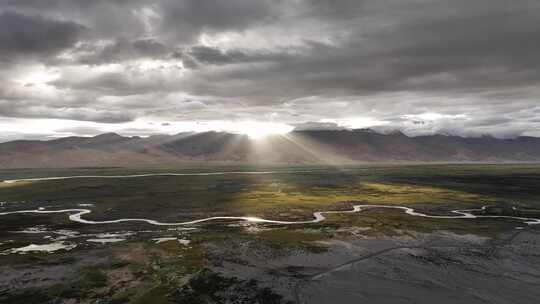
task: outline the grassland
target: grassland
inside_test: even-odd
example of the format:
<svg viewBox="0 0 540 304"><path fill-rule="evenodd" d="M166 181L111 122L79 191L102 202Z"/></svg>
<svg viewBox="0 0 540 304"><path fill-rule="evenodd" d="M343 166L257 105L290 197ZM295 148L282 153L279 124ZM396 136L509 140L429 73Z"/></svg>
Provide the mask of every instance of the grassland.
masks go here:
<svg viewBox="0 0 540 304"><path fill-rule="evenodd" d="M217 303L229 301L239 294L246 303L287 303L279 295L254 281L221 275L214 270L226 263L255 268L246 256L255 255L264 261L305 254L324 254L331 249L324 246L324 241L333 240L348 241L361 238L405 237L409 239L442 230L464 235L472 234L495 238L513 231L522 223L497 219L451 220L411 217L398 210L372 210L357 214L329 214L327 220L318 224L291 226L268 225L247 227L223 222L208 223L191 232L185 232L191 242L188 247L174 240L156 244L150 238L183 234L164 229L149 233L144 231L155 228L145 224L129 223L93 226L70 222L65 214L5 216L0 220L0 251L34 242L43 242L42 235L18 234L12 232L38 226L48 227L52 230L65 229L75 230L85 235L119 231L134 231L138 233L124 243L101 246L83 243L73 251L53 254L33 253L25 255L0 255L0 268L17 274L22 268L39 278L37 267L44 273L63 272L63 279L2 294L0 289L0 301L12 303L51 303L72 299L89 302L105 299L110 303ZM89 219L109 219L143 217L164 221L177 221L224 215L247 215L286 220L310 219L313 211L350 209L353 204L386 204L411 206L424 212L442 214L454 209L476 207L487 204L500 206L503 213L510 206L518 205L528 214L538 214L540 207L540 165L438 165L434 166L416 166L345 168L287 168L303 172L259 175L185 176L162 176L127 179L107 179L93 178L0 184L0 202L7 202L1 210L78 208L78 204L93 204ZM139 170L111 168L48 171L16 170L0 172L1 178L9 179L26 177L72 175L110 175L143 173ZM254 170L258 168L218 168L225 171Z"/></svg>
<svg viewBox="0 0 540 304"><path fill-rule="evenodd" d="M284 217L288 214L294 217L307 217L314 210L348 207L345 203L353 201L371 204L476 204L512 202L534 207L540 199L540 167L492 166L451 166L433 167L409 166L405 167L384 167L338 170L323 170L319 168L313 172L248 176L244 175L152 177L128 179L77 179L3 184L0 188L1 200L9 202L28 202L28 206L35 204L57 206L74 206L79 203L95 203L91 218L113 218L144 215L163 220L184 220L211 215L270 215ZM117 174L119 171L93 171L76 173L94 174ZM134 173L125 169L122 173Z"/></svg>
<svg viewBox="0 0 540 304"><path fill-rule="evenodd" d="M92 203L92 213L84 217L97 220L125 218L148 218L163 221L182 221L214 216L258 216L272 219L293 220L311 219L313 211L332 210L349 210L353 204L389 204L410 206L428 213L443 214L453 209L477 207L488 204L506 208L517 205L529 215L534 215L540 208L540 166L528 165L440 165L428 166L375 167L334 169L328 168L292 168L302 172L261 175L174 176L161 176L119 179L106 179L94 178L25 182L8 184L0 182L0 201L7 202L3 210L15 210L45 207L50 209L77 208L80 203ZM310 226L317 228L332 228L356 226L367 228L372 234L411 230L426 231L445 229L456 231L482 230L486 233L496 231L495 227L507 228L507 221L482 221L422 219L408 216L397 210L366 211L360 215L330 215L328 221ZM146 230L148 225L132 223L92 226L70 222L65 214L50 215L25 215L4 217L0 223L0 241L11 237L10 231L16 231L39 225L45 225L57 229L71 229L92 233L106 232L111 229L134 230ZM72 174L95 175L132 174L142 172L116 168L112 169L78 169ZM24 170L3 172L5 179L32 175ZM40 172L41 176L65 174L70 175L66 172ZM29 236L20 236L16 242L24 243ZM236 171L242 168L219 168L226 171ZM0 244L0 249L7 248L14 244ZM490 223L482 229L483 223Z"/></svg>

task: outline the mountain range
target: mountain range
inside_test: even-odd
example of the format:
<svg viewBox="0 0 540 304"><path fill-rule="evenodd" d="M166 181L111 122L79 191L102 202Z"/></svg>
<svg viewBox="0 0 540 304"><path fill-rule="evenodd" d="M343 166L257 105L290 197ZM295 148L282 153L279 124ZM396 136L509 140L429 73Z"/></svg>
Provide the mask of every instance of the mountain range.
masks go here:
<svg viewBox="0 0 540 304"><path fill-rule="evenodd" d="M540 138L532 137L520 137L509 139L503 139L487 136L473 138L443 135L435 135L411 137L399 132L381 134L369 129L358 129L354 130L315 130L293 131L284 135L274 135L261 139L253 139L245 135L222 132L182 133L174 135L157 135L146 137L125 137L112 132L91 137L68 137L44 141L34 140L22 140L0 143L0 168L34 168L124 166L128 167L147 166L170 166L197 163L299 164L340 164L400 162L535 162L540 161Z"/></svg>

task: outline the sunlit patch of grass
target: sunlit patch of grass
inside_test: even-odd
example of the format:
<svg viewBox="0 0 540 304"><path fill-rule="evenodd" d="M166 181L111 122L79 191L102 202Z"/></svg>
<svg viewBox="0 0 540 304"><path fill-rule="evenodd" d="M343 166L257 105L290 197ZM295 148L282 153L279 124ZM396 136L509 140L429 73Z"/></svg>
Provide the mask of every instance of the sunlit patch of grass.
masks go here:
<svg viewBox="0 0 540 304"><path fill-rule="evenodd" d="M32 184L34 182L30 181L26 181L10 182L6 182L0 181L0 188L11 188L23 186L27 186Z"/></svg>
<svg viewBox="0 0 540 304"><path fill-rule="evenodd" d="M267 185L254 190L239 193L232 202L231 210L241 210L247 214L257 214L286 212L293 215L304 211L327 210L332 207L345 208L351 204L341 205L337 203L358 202L365 204L397 204L401 205L443 203L480 203L495 200L489 197L471 193L434 187L384 183L364 182L356 184L333 187L320 186L305 188L300 188L284 185Z"/></svg>
<svg viewBox="0 0 540 304"><path fill-rule="evenodd" d="M476 203L494 200L489 197L472 193L441 188L425 186L379 183L361 183L360 186L363 190L364 197L361 200L369 204L413 204L436 203L449 203L453 202L468 203Z"/></svg>

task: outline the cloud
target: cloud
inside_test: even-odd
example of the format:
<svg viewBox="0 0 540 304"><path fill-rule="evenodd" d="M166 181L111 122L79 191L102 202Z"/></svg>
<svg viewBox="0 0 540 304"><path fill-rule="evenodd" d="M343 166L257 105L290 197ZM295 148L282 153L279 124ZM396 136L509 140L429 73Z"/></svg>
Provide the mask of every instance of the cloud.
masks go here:
<svg viewBox="0 0 540 304"><path fill-rule="evenodd" d="M70 127L65 127L56 129L53 131L61 134L65 134L83 136L93 136L105 133L104 130L97 127L87 126L74 126Z"/></svg>
<svg viewBox="0 0 540 304"><path fill-rule="evenodd" d="M280 15L280 5L283 0L210 0L206 1L192 0L165 0L160 2L156 10L160 17L159 31L165 36L176 41L188 42L193 41L203 32L241 31L251 27L273 21Z"/></svg>
<svg viewBox="0 0 540 304"><path fill-rule="evenodd" d="M0 115L6 117L33 118L47 118L64 119L84 121L89 121L105 123L120 123L130 121L134 119L133 114L125 111L117 111L101 110L89 108L75 108L63 107L61 108L36 105L26 106L19 104L20 105L15 105L0 101Z"/></svg>
<svg viewBox="0 0 540 304"><path fill-rule="evenodd" d="M338 125L337 123L329 122L304 122L306 123L295 124L294 127L295 125L294 131L319 130L346 130L347 128L343 126Z"/></svg>
<svg viewBox="0 0 540 304"><path fill-rule="evenodd" d="M55 54L74 45L84 30L84 27L72 21L64 21L47 19L37 15L25 15L14 12L9 11L0 13L0 53L0 60L5 61L12 61L23 56L34 56L38 58L41 56L50 56Z"/></svg>
<svg viewBox="0 0 540 304"><path fill-rule="evenodd" d="M115 122L144 119L195 121L202 120L263 120L307 127L333 127L328 122L353 122L360 117L364 123L399 129L412 134L424 134L436 132L469 135L489 133L505 135L535 134L539 126L540 68L540 3L535 0L517 0L510 3L506 0L339 0L330 2L310 0L160 0L156 1L6 0L0 3L0 59L9 63L0 73L0 115L25 118L59 118ZM422 117L426 112L439 115L435 120ZM46 71L37 69L35 64L47 67Z"/></svg>
<svg viewBox="0 0 540 304"><path fill-rule="evenodd" d="M214 47L196 45L190 48L182 54L177 53L176 55L180 58L188 58L195 61L199 64L204 65L221 65L239 63L270 62L273 62L287 58L292 55L284 52L257 52L238 49L233 49L225 50Z"/></svg>
<svg viewBox="0 0 540 304"><path fill-rule="evenodd" d="M135 59L154 58L165 58L169 54L167 46L154 39L138 39L131 41L124 38L118 38L111 41L104 41L100 40L92 42L88 42L82 43L69 52L73 57L72 61L77 63L94 65L123 62Z"/></svg>

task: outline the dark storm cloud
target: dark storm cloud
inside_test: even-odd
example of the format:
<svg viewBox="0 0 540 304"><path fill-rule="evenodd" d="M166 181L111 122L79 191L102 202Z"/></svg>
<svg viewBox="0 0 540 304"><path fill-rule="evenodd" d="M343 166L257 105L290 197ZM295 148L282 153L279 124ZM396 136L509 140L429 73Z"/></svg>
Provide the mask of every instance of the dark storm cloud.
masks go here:
<svg viewBox="0 0 540 304"><path fill-rule="evenodd" d="M108 121L106 115L124 110L130 115L109 120L133 119L149 113L191 119L224 119L232 116L253 119L273 113L272 119L288 123L336 120L362 115L406 130L443 131L470 134L488 133L525 134L538 127L540 70L540 2L533 0L344 0L328 1L306 0L156 0L113 1L59 0L5 0L0 3L0 59L15 62L14 67L0 72L2 79L18 78L31 63L27 58L60 68L59 76L48 82L50 94L30 101L26 90L38 90L31 87L0 85L0 99L11 104L17 111L2 111L3 116L32 117L58 117L52 112L38 111L61 97L65 108L85 107L86 115L68 114L73 119ZM173 113L170 107L173 101L155 98L175 95L203 100L205 106ZM438 113L437 119L430 121L415 116L424 113ZM25 111L20 99L33 105ZM229 113L232 104L243 112Z"/></svg>
<svg viewBox="0 0 540 304"><path fill-rule="evenodd" d="M76 22L47 19L37 15L24 15L14 12L8 11L0 13L0 60L11 61L21 56L48 56L70 47L77 41L84 28Z"/></svg>
<svg viewBox="0 0 540 304"><path fill-rule="evenodd" d="M120 38L106 43L102 46L97 47L89 43L80 45L75 51L82 52L86 52L86 55L82 55L75 59L76 61L83 64L93 64L116 63L134 59L149 58L158 58L165 57L168 53L167 46L154 39L139 39L132 41L124 38Z"/></svg>
<svg viewBox="0 0 540 304"><path fill-rule="evenodd" d="M205 1L195 0L164 0L160 2L158 10L163 21L160 25L160 29L165 35L176 38L181 41L188 41L194 39L203 31L218 32L234 30L245 30L251 26L276 20L280 12L278 9L282 0L209 0Z"/></svg>
<svg viewBox="0 0 540 304"><path fill-rule="evenodd" d="M184 42L194 40L202 31L220 32L230 30L243 30L255 24L260 24L274 20L281 13L279 9L284 1L280 0L161 0L154 1L146 0L20 0L9 0L3 5L7 8L49 15L59 15L71 17L92 28L98 37L117 36L131 37L139 35L145 31L144 26L146 21L154 19L156 33L171 40Z"/></svg>
<svg viewBox="0 0 540 304"><path fill-rule="evenodd" d="M10 10L20 12L27 14L39 15L50 18L71 20L87 27L91 29L91 35L98 38L109 37L132 37L137 36L144 32L144 24L141 20L138 14L142 6L147 4L151 4L152 1L140 0L130 0L128 1L120 0L21 0L5 0L0 3L0 10Z"/></svg>
<svg viewBox="0 0 540 304"><path fill-rule="evenodd" d="M411 18L408 10L396 13L399 18L393 23L371 29L368 33L363 33L361 21L346 40L336 45L313 45L309 52L293 60L278 62L272 66L259 69L251 67L249 71L236 71L222 75L224 79L238 78L255 80L274 88L284 80L294 81L298 95L346 92L350 94L361 94L373 92L412 90L430 91L435 90L478 90L493 87L512 87L537 83L540 79L540 57L535 55L540 52L540 7L535 5L505 9L506 5L501 5L500 11L477 15L468 13L467 5L463 5L456 16L447 16L444 9L433 7L432 17ZM490 5L498 5L496 0ZM382 12L381 19L387 14ZM411 15L418 14L412 10ZM431 15L424 11L425 16Z"/></svg>
<svg viewBox="0 0 540 304"><path fill-rule="evenodd" d="M132 43L133 48L140 54L144 56L152 56L161 55L165 53L166 51L166 46L165 46L159 42L153 39L139 39L141 40L137 40Z"/></svg>

